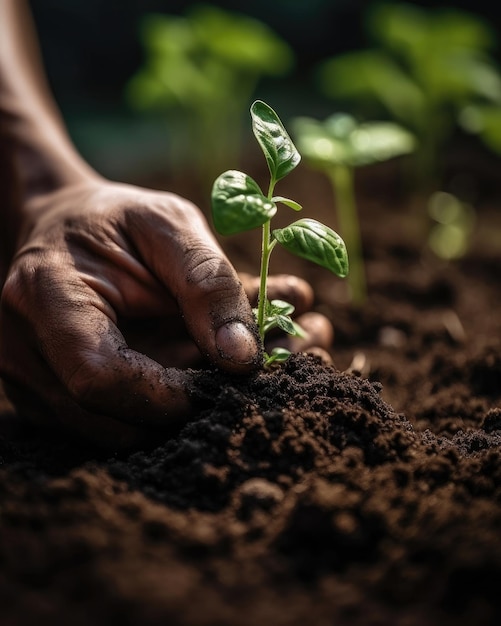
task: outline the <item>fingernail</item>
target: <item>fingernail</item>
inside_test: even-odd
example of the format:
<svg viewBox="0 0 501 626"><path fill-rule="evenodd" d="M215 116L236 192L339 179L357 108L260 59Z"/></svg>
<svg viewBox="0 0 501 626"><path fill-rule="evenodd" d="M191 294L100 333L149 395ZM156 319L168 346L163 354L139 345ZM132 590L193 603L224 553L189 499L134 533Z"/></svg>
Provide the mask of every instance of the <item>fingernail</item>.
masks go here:
<svg viewBox="0 0 501 626"><path fill-rule="evenodd" d="M253 362L257 358L258 348L256 338L248 328L242 322L232 322L224 325L217 330L216 335L216 345L220 356L236 363L245 364Z"/></svg>

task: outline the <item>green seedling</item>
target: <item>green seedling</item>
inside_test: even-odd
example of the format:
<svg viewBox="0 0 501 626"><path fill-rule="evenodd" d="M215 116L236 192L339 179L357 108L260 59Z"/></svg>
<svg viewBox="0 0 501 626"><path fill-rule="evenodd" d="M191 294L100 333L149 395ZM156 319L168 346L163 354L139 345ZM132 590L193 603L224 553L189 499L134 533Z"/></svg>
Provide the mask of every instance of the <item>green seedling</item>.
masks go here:
<svg viewBox="0 0 501 626"><path fill-rule="evenodd" d="M263 22L240 13L227 11L209 4L195 4L182 16L155 14L147 15L142 22L140 34L145 53L144 63L126 86L126 99L135 110L166 116L172 156L170 162L185 170L187 166L194 167L201 183L209 188L217 174L241 157L243 119L258 81L265 75L278 76L286 74L293 66L293 54L288 44Z"/></svg>
<svg viewBox="0 0 501 626"><path fill-rule="evenodd" d="M427 9L408 3L379 3L366 13L366 30L375 45L371 48L353 51L322 61L317 70L318 87L326 95L335 99L340 107L345 102L358 107L357 112L366 118L380 117L382 113L390 116L413 132L419 141L414 160L414 185L426 194L435 189L440 176L441 152L459 124L462 111L468 105L482 103L499 105L501 101L501 76L492 53L496 44L496 34L485 20L467 12L442 7Z"/></svg>
<svg viewBox="0 0 501 626"><path fill-rule="evenodd" d="M410 153L414 150L415 142L413 135L399 125L389 122L371 122L359 123L350 115L343 113L337 113L322 121L306 117L299 117L294 120L294 136L301 152L310 166L323 172L329 179L334 195L339 228L350 253L350 274L348 278L352 303L356 306L363 304L366 298L366 281L354 181L355 168L372 164Z"/></svg>
<svg viewBox="0 0 501 626"><path fill-rule="evenodd" d="M267 280L271 253L278 243L293 254L322 266L340 277L348 275L348 257L344 242L336 232L316 220L308 218L300 219L283 228L271 230L271 220L277 211L278 202L298 212L303 207L294 200L282 196L274 195L276 183L290 173L300 162L300 155L275 111L263 101L255 100L250 110L254 135L264 154L271 175L266 195L256 181L242 171L227 170L214 181L212 192L212 212L215 229L222 235L230 235L261 227L262 237L260 284L257 308L254 312L263 345L266 333L275 327L293 336L301 336L304 331L290 318L295 308L290 304L280 300L269 301L267 295ZM265 355L265 366L285 361L291 353L287 349L279 348Z"/></svg>

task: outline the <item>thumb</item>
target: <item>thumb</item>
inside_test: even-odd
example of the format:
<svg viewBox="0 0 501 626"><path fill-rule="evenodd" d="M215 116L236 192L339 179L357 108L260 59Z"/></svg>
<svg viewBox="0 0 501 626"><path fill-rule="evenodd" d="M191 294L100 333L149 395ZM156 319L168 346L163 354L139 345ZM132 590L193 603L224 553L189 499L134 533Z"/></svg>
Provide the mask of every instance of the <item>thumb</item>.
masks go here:
<svg viewBox="0 0 501 626"><path fill-rule="evenodd" d="M172 208L150 207L148 213L138 213L138 219L147 220L147 226L134 231L144 234L134 242L145 262L176 299L188 331L200 350L201 354L222 369L234 373L245 373L256 369L262 362L262 349L257 328L249 301L236 272L216 241L200 211L190 203L180 198L173 198L184 206L174 221Z"/></svg>
<svg viewBox="0 0 501 626"><path fill-rule="evenodd" d="M234 269L223 256L208 255L206 247L203 251L204 260L192 250L193 255L187 255L185 268L187 280L179 286L178 301L188 330L203 354L220 367L234 373L250 371L262 363L259 336L248 299Z"/></svg>

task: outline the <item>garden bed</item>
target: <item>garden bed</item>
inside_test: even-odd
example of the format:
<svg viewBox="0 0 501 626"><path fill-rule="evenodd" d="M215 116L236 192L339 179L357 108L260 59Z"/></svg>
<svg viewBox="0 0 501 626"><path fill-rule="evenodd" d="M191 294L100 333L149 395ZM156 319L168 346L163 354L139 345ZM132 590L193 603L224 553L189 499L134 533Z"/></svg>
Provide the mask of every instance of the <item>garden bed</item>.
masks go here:
<svg viewBox="0 0 501 626"><path fill-rule="evenodd" d="M356 310L346 301L345 283L298 259L277 255L272 271L284 268L307 278L316 289L315 309L329 316L335 328L332 367L311 356L295 355L282 367L249 379L231 378L207 369L197 373L194 394L199 413L175 440L159 441L157 449L112 457L12 423L12 409L2 400L0 447L0 597L2 624L20 626L37 623L85 625L274 625L453 626L495 624L501 621L499 585L501 578L501 299L499 288L501 265L499 197L491 177L477 178L477 226L469 254L453 263L438 259L427 249L420 214L414 203L394 192L395 164L360 173L360 208L369 290L368 304ZM335 225L329 189L321 177L304 170L291 194L325 223ZM223 242L238 268L248 271L257 267L249 234ZM454 166L462 176L460 160ZM178 190L191 197L189 188Z"/></svg>

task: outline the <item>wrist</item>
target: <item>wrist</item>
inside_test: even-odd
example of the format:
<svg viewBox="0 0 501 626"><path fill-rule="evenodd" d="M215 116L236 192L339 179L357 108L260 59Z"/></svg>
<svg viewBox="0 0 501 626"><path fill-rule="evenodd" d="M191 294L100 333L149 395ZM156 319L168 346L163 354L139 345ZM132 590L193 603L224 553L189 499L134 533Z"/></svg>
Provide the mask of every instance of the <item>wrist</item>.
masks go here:
<svg viewBox="0 0 501 626"><path fill-rule="evenodd" d="M50 114L40 109L36 114L23 114L23 111L17 111L15 115L9 116L2 128L0 135L4 141L8 153L6 158L11 161L11 171L14 178L10 182L16 184L20 202L24 203L39 195L45 195L66 187L90 181L99 177L97 173L83 160L76 150L67 134L62 121L55 113Z"/></svg>
<svg viewBox="0 0 501 626"><path fill-rule="evenodd" d="M20 114L5 116L0 112L0 186L3 198L3 205L0 211L0 281L4 279L7 267L18 248L26 239L33 226L49 205L44 199L53 194L68 188L93 183L101 178L78 154L61 126L53 119L45 119L39 115L36 125L29 117Z"/></svg>
<svg viewBox="0 0 501 626"><path fill-rule="evenodd" d="M22 0L0 1L0 190L2 199L0 210L0 279L5 275L6 268L19 245L20 233L32 218L31 206L36 198L64 188L99 178L78 154L68 135L44 74L28 4Z"/></svg>

